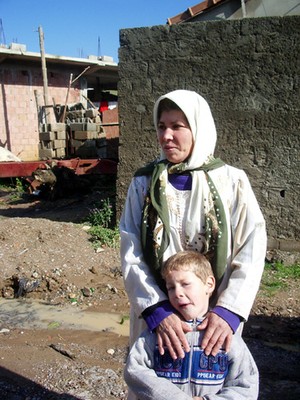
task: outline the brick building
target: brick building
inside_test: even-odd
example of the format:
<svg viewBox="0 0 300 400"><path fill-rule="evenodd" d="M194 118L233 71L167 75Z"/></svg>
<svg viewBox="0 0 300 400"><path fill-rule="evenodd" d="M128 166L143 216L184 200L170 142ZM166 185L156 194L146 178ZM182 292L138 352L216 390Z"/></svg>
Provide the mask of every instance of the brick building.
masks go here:
<svg viewBox="0 0 300 400"><path fill-rule="evenodd" d="M55 122L63 122L58 110L64 110L65 104L75 106L79 104L85 109L99 107L102 101L108 103L112 100L118 100L115 96L117 90L118 74L118 65L109 57L101 57L91 56L85 59L81 58L70 58L45 54L46 75L44 73L41 54L26 51L26 45L12 44L8 47L0 47L0 80L1 84L0 99L0 146L4 147L24 161L40 159L41 153L41 139L40 134L48 131L47 123L52 123L52 129L56 127ZM102 114L102 123L108 123L106 130L107 138L118 138L118 113L116 105L113 110L105 110ZM46 149L51 148L49 154L56 155L54 144L47 143ZM64 151L62 150L56 154L64 157ZM69 87L70 80L74 82ZM47 126L41 128L41 124Z"/></svg>

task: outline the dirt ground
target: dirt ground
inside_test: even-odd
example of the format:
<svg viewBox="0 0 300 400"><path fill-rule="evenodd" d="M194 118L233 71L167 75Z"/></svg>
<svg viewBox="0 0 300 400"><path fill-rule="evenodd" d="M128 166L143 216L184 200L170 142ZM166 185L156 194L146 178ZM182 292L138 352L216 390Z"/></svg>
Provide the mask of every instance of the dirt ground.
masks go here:
<svg viewBox="0 0 300 400"><path fill-rule="evenodd" d="M0 190L0 397L15 400L38 400L42 399L65 400L113 400L126 398L126 386L123 380L123 368L126 357L128 337L108 327L102 330L64 328L64 324L52 323L42 329L29 320L25 328L13 322L19 318L10 318L1 312L1 307L11 300L28 304L38 301L61 310L71 307L82 313L107 312L118 316L121 322L127 323L129 304L124 290L120 266L119 250L107 248L96 251L91 244L89 234L82 222L99 197L99 193L68 197L55 201L47 201L32 197L12 202L9 193ZM300 352L299 339L300 317L299 281L290 281L287 290L278 291L272 298L259 292L248 322L245 326L243 335L258 365L260 372L260 400L294 399L300 399ZM18 300L12 300L18 294Z"/></svg>

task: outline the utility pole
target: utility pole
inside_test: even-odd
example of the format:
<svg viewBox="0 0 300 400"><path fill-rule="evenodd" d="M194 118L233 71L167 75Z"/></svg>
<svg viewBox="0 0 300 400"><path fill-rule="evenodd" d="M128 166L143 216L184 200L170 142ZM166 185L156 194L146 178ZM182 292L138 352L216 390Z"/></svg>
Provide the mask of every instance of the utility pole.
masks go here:
<svg viewBox="0 0 300 400"><path fill-rule="evenodd" d="M101 47L100 36L98 36L98 55L97 53L98 59L101 55Z"/></svg>
<svg viewBox="0 0 300 400"><path fill-rule="evenodd" d="M6 47L6 40L3 26L2 19L0 19L0 37L1 45L5 45Z"/></svg>
<svg viewBox="0 0 300 400"><path fill-rule="evenodd" d="M44 99L45 111L48 105L48 87L47 72L45 56L44 47L44 36L43 31L41 26L39 26L38 31L39 31L40 49L41 55L42 69L43 79L44 95ZM45 112L45 122L48 123L47 118L47 112Z"/></svg>

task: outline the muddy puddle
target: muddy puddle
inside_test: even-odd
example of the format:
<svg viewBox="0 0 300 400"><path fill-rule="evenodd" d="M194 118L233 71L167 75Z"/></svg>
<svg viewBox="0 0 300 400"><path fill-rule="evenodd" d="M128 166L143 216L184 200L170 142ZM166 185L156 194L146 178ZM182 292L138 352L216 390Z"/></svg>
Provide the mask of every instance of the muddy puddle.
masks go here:
<svg viewBox="0 0 300 400"><path fill-rule="evenodd" d="M86 309L80 309L73 306L60 306L50 305L39 301L17 300L16 299L8 300L0 299L0 330L4 328L37 329L72 329L98 331L110 331L123 336L129 336L129 321L127 317L119 314L93 312Z"/></svg>

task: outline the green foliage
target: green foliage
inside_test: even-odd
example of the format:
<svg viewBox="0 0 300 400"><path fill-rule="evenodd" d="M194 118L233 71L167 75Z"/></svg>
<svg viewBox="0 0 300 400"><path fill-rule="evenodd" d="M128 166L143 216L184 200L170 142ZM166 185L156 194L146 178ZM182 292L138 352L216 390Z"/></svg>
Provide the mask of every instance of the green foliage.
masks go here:
<svg viewBox="0 0 300 400"><path fill-rule="evenodd" d="M264 294L268 296L272 296L276 291L281 290L285 290L288 286L289 280L295 280L300 279L300 264L290 265L292 266L287 266L279 262L273 263L266 263L262 278L261 285L261 290Z"/></svg>
<svg viewBox="0 0 300 400"><path fill-rule="evenodd" d="M15 187L17 192L20 193L24 193L24 189L23 184L21 179L17 178L16 179Z"/></svg>
<svg viewBox="0 0 300 400"><path fill-rule="evenodd" d="M92 236L92 241L95 247L97 248L101 246L104 246L113 248L117 248L119 245L119 232L118 228L111 229L100 226L93 226L90 230L89 232Z"/></svg>
<svg viewBox="0 0 300 400"><path fill-rule="evenodd" d="M24 181L20 178L2 178L4 179L0 179L0 190L9 194L9 200L10 202L14 202L19 200L22 198L26 191L26 185Z"/></svg>
<svg viewBox="0 0 300 400"><path fill-rule="evenodd" d="M91 210L87 218L87 221L93 226L100 226L105 228L109 228L111 226L112 218L112 217L114 213L109 199L103 199L105 200L100 200L100 202L99 207L96 207Z"/></svg>
<svg viewBox="0 0 300 400"><path fill-rule="evenodd" d="M120 323L122 326L125 322L126 321L130 320L130 316L128 315L123 315L121 319Z"/></svg>
<svg viewBox="0 0 300 400"><path fill-rule="evenodd" d="M87 222L91 225L90 233L92 237L92 241L95 247L105 246L115 248L119 247L119 232L118 228L113 226L113 222L112 219L114 215L114 211L109 198L108 199L100 200L99 206L92 209L89 214L87 218Z"/></svg>

